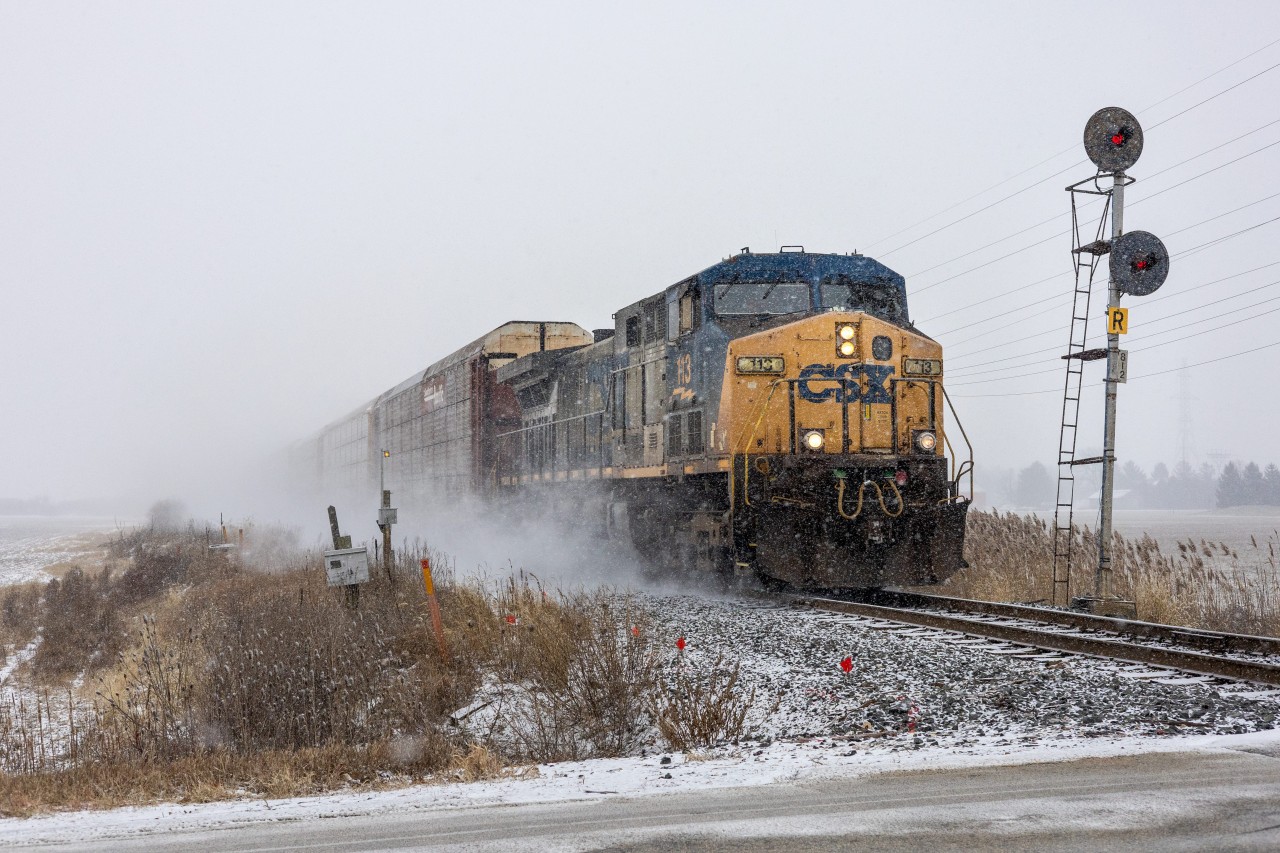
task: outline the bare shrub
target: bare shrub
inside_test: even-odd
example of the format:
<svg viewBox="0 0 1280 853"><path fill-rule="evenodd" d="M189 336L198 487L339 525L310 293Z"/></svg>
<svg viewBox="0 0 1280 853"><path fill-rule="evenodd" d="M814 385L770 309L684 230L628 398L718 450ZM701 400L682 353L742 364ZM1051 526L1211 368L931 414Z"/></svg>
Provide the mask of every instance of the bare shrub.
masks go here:
<svg viewBox="0 0 1280 853"><path fill-rule="evenodd" d="M0 648L7 643L22 647L36 637L41 608L42 584L34 581L6 587L0 597Z"/></svg>
<svg viewBox="0 0 1280 853"><path fill-rule="evenodd" d="M431 647L420 640L428 631L421 608L396 607L394 585L382 578L367 585L368 594L357 611L345 607L340 590L328 590L320 573L237 578L211 590L211 600L204 603L207 624L204 643L209 669L201 700L208 726L236 750L317 747L334 740L346 743L366 743L391 733L416 733L438 720L444 709L465 697L450 688L460 679L451 679Z"/></svg>
<svg viewBox="0 0 1280 853"><path fill-rule="evenodd" d="M654 705L653 712L659 732L674 749L685 751L711 747L724 742L737 742L742 737L747 716L755 701L754 688L745 695L738 687L739 664L727 665L722 658L717 658L706 673L694 675L677 671L665 692Z"/></svg>
<svg viewBox="0 0 1280 853"><path fill-rule="evenodd" d="M154 617L144 617L141 643L123 655L112 678L101 680L97 693L96 746L115 758L121 750L127 750L134 759L169 759L195 751L198 746L195 695L200 662L191 631L176 641L161 641Z"/></svg>
<svg viewBox="0 0 1280 853"><path fill-rule="evenodd" d="M592 745L594 756L616 756L625 754L635 747L639 737L648 727L647 707L657 678L659 664L657 654L651 643L648 620L642 617L630 598L615 603L607 595L599 595L576 605L585 623L582 639L570 664L564 699L570 713L581 724L583 737Z"/></svg>
<svg viewBox="0 0 1280 853"><path fill-rule="evenodd" d="M478 733L482 740L513 762L558 761L621 755L634 748L649 725L648 698L656 681L659 662L649 638L648 621L630 598L607 592L550 595L526 575L505 582L493 600L500 629L494 645L493 669L501 679L487 690L487 725Z"/></svg>
<svg viewBox="0 0 1280 853"><path fill-rule="evenodd" d="M32 668L41 675L55 677L73 675L78 672L95 669L111 662L125 644L124 627L117 610L108 599L111 577L105 572L96 579L88 577L80 568L73 568L60 579L50 580L45 586L43 598L43 639L32 660Z"/></svg>

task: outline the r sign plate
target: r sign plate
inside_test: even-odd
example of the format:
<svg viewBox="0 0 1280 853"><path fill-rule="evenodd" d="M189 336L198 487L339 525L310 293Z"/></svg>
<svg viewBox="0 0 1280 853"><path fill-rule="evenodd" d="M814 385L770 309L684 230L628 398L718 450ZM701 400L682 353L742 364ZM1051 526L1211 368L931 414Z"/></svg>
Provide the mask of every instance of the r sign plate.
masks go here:
<svg viewBox="0 0 1280 853"><path fill-rule="evenodd" d="M942 374L942 359L904 358L903 363L903 374L909 376L937 376Z"/></svg>
<svg viewBox="0 0 1280 853"><path fill-rule="evenodd" d="M785 363L783 358L779 356L739 356L736 361L736 371L740 374L782 374L785 369Z"/></svg>

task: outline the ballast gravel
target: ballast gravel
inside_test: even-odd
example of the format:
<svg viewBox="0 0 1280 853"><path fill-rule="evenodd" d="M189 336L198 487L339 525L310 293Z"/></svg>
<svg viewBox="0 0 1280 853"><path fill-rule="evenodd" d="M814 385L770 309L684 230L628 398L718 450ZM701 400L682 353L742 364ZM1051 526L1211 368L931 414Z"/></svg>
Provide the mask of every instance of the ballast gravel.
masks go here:
<svg viewBox="0 0 1280 853"><path fill-rule="evenodd" d="M739 696L754 696L743 736L759 741L848 740L851 748L875 751L1002 744L1065 739L1247 733L1276 727L1280 714L1280 690L1082 656L1047 652L910 626L890 626L855 617L749 598L644 594L640 599L669 653L668 676L707 681L719 669L721 683L736 664ZM675 647L679 637L686 639L683 652Z"/></svg>

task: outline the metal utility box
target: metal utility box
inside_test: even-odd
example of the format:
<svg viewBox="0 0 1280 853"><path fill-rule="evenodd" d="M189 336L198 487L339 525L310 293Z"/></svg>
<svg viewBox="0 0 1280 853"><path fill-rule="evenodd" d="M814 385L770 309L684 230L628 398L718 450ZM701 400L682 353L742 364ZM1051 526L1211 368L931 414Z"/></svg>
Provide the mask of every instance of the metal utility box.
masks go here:
<svg viewBox="0 0 1280 853"><path fill-rule="evenodd" d="M329 586L345 586L367 582L369 578L369 557L366 548L350 548L324 552L325 567Z"/></svg>
<svg viewBox="0 0 1280 853"><path fill-rule="evenodd" d="M397 508L392 508L384 507L379 509L379 515L378 522L379 526L392 525L398 524Z"/></svg>

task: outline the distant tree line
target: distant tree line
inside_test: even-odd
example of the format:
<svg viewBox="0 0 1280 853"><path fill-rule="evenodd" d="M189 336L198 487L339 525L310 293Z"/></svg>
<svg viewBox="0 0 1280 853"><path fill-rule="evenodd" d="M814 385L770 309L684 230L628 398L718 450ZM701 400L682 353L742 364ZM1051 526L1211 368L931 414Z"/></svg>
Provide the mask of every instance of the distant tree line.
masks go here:
<svg viewBox="0 0 1280 853"><path fill-rule="evenodd" d="M1250 462L1241 470L1233 463L1229 463L1223 470L1218 480L1215 494L1217 506L1224 507L1247 505L1263 505L1280 506L1280 469L1274 464L1268 464L1264 472L1255 462Z"/></svg>
<svg viewBox="0 0 1280 853"><path fill-rule="evenodd" d="M46 497L28 498L0 498L0 516L63 516L112 514L114 507L111 502L98 500L54 501Z"/></svg>
<svg viewBox="0 0 1280 853"><path fill-rule="evenodd" d="M1197 468L1181 462L1171 470L1163 463L1156 464L1149 474L1140 466L1130 460L1117 466L1116 479L1117 506L1125 508L1174 509L1201 509L1250 505L1280 506L1280 469L1273 463L1264 468L1253 462L1241 466L1231 462L1219 474L1207 463ZM984 484L991 503L1031 509L1050 509L1054 506L1057 486L1055 474L1043 463L1037 462L1016 471L1008 470L994 472L993 478ZM1076 471L1076 504L1098 493L1100 484L1100 467L1095 465L1086 472Z"/></svg>

